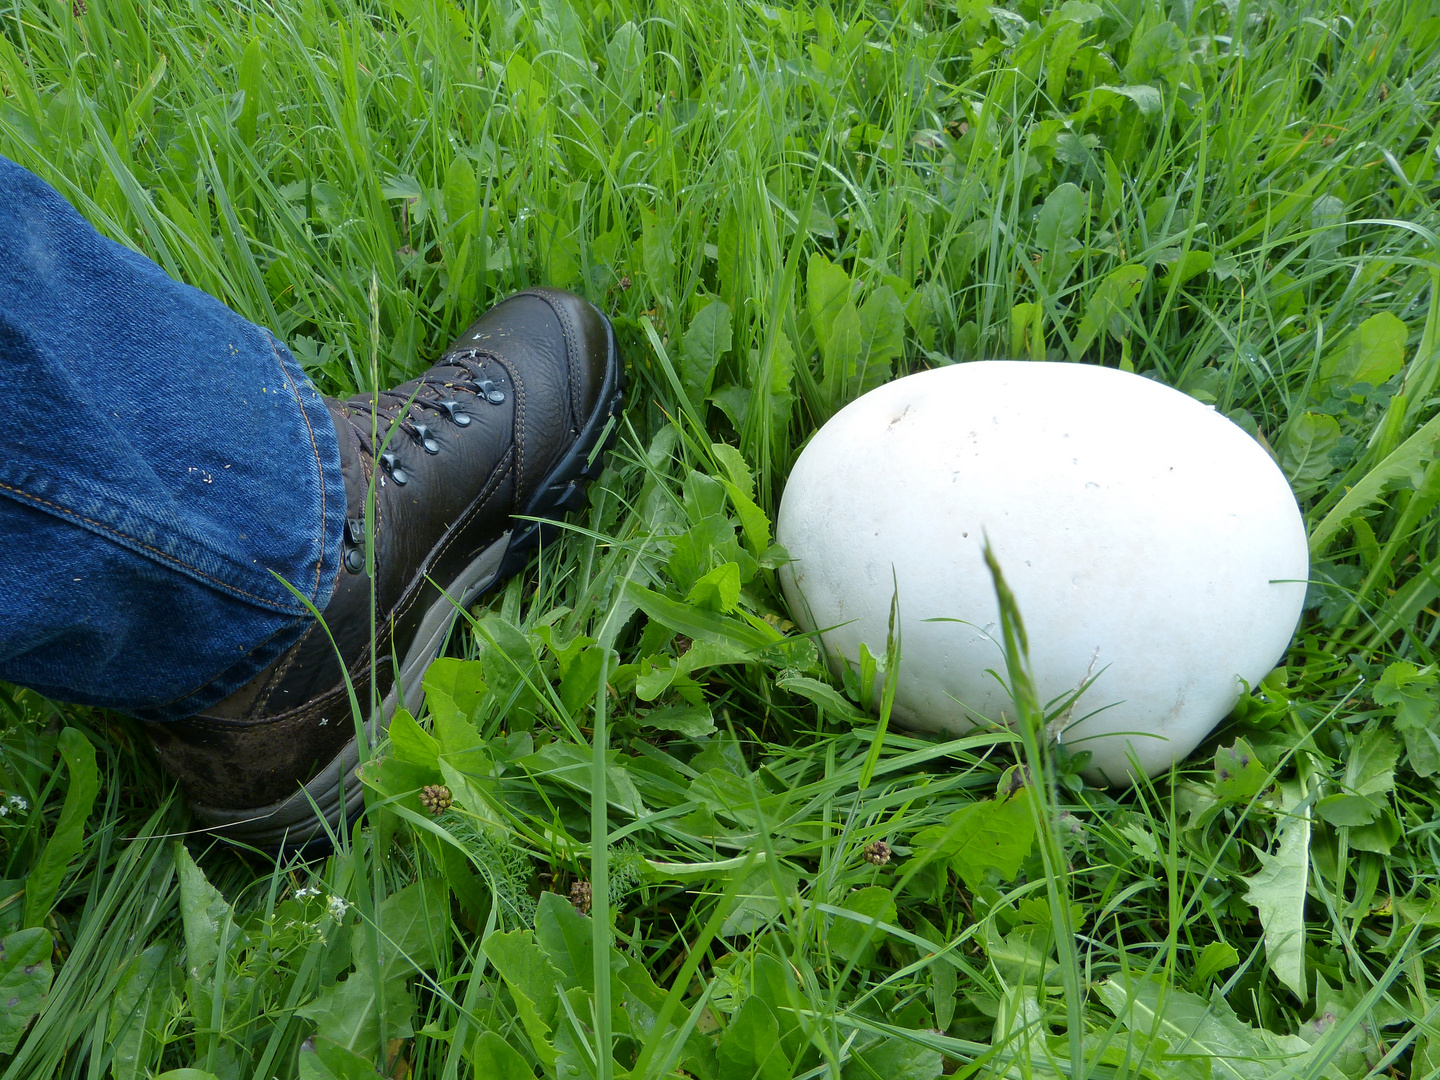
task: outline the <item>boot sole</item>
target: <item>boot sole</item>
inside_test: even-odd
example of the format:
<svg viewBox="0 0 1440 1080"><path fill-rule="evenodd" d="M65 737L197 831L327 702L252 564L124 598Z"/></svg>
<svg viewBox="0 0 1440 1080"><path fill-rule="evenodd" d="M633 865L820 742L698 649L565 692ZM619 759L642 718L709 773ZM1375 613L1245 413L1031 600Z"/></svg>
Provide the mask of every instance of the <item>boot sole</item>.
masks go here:
<svg viewBox="0 0 1440 1080"><path fill-rule="evenodd" d="M381 703L379 717L368 726L371 746L385 735L390 718L401 704L417 715L424 702L423 676L442 650L458 614L489 591L525 568L533 551L558 533L557 519L589 505L587 486L603 472L604 456L616 440L625 380L613 329L607 318L607 360L599 403L572 446L541 483L520 516L547 520L521 522L501 535L455 577L425 615L400 665L399 676ZM364 805L364 789L354 772L359 763L359 741L353 738L339 754L292 795L269 805L247 810L222 809L191 802L192 813L204 826L232 840L276 853L317 856L331 850L331 838L320 819L336 833L357 818Z"/></svg>

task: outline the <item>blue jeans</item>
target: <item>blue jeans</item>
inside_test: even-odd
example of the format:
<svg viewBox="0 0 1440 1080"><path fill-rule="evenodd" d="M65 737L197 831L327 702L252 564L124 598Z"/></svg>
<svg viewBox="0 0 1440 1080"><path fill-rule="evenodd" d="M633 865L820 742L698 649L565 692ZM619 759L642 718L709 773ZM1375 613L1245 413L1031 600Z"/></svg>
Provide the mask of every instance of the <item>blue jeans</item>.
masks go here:
<svg viewBox="0 0 1440 1080"><path fill-rule="evenodd" d="M336 433L322 399L284 345L204 293L170 279L154 262L99 235L52 187L0 156L0 624L0 678L61 700L113 708L150 720L173 720L194 714L238 689L298 639L312 618L281 578L322 611L337 580L346 505Z"/></svg>

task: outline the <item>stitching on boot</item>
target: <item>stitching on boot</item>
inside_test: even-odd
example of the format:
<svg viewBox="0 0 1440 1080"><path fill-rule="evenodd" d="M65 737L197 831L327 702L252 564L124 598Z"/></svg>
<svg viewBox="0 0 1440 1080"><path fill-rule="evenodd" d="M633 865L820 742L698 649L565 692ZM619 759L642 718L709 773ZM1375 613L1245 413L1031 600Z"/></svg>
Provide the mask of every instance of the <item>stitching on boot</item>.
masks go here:
<svg viewBox="0 0 1440 1080"><path fill-rule="evenodd" d="M490 478L470 506L460 518L456 526L450 530L443 542L421 566L421 572L417 574L416 580L423 582L426 577L425 568L441 561L448 550L465 529L468 524L485 505L510 471L509 462L514 453L513 447L496 467ZM414 603L414 598L419 592L418 588L410 599L394 609L396 613L403 614Z"/></svg>
<svg viewBox="0 0 1440 1080"><path fill-rule="evenodd" d="M497 355L496 359L509 374L516 401L515 412L516 437L514 446L516 462L516 486L513 512L520 510L524 504L524 486L523 482L526 444L525 435L525 408L526 398L524 386L514 365L506 358Z"/></svg>
<svg viewBox="0 0 1440 1080"><path fill-rule="evenodd" d="M320 628L317 620L287 652L283 661L265 682L243 719L263 716L274 690L293 667L304 643Z"/></svg>
<svg viewBox="0 0 1440 1080"><path fill-rule="evenodd" d="M557 302L551 290L537 289L521 294L535 296L547 304L560 322L566 346L566 362L570 393L569 410L572 423L578 428L582 425L580 414L577 337L567 310Z"/></svg>

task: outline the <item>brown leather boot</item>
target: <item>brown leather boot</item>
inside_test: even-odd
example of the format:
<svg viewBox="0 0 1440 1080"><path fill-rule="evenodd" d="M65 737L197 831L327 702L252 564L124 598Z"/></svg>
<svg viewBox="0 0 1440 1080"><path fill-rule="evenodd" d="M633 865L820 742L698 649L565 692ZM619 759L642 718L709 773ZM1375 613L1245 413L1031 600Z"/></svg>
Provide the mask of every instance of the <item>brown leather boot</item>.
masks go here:
<svg viewBox="0 0 1440 1080"><path fill-rule="evenodd" d="M341 656L362 712L368 711L373 676L381 707L368 726L373 743L401 701L414 712L421 706L423 673L441 648L459 610L523 567L541 536L541 525L514 516L555 518L587 504L585 484L600 475L603 445L612 438L622 399L623 370L611 324L592 305L560 289L534 289L514 295L486 313L420 378L379 394L328 402L337 431L348 500L342 571L320 624L242 689L200 715L176 722L146 724L164 767L179 779L196 817L230 837L268 849L297 847L324 834L315 807L332 828L340 828L364 803L354 771L359 755L352 701L340 668ZM375 494L374 559L377 663L371 672L371 578L366 572L365 498L373 481Z"/></svg>

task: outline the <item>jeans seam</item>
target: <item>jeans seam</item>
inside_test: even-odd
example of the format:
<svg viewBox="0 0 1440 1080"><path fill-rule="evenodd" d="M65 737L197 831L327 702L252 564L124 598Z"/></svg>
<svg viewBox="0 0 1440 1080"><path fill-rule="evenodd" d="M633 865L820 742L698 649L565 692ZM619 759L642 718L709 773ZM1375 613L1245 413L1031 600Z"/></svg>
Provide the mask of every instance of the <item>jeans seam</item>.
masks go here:
<svg viewBox="0 0 1440 1080"><path fill-rule="evenodd" d="M51 501L32 494L12 485L0 481L0 489L18 498L40 504L54 511L77 519L95 528L118 537L166 562L172 563L219 587L225 591L245 598L274 611L293 616L298 614L272 601L246 591L232 584L210 575L182 560L119 530Z"/></svg>
<svg viewBox="0 0 1440 1080"><path fill-rule="evenodd" d="M309 436L316 461L320 492L320 520L317 541L318 555L315 570L315 580L310 598L312 604L319 594L321 585L325 551L326 499L326 478L314 431L303 400L276 346L275 338L267 333L275 359L295 399Z"/></svg>

